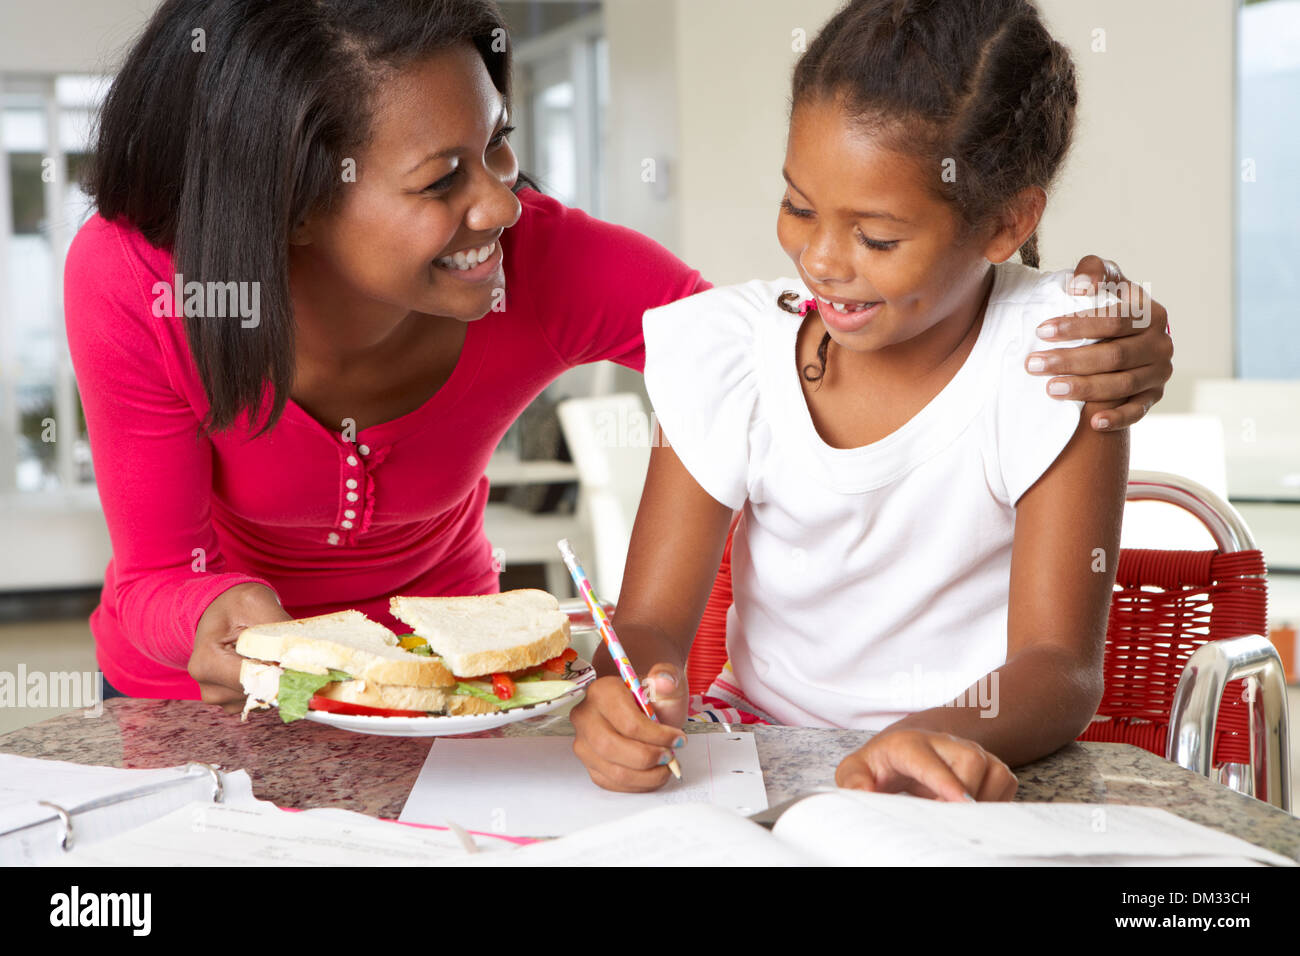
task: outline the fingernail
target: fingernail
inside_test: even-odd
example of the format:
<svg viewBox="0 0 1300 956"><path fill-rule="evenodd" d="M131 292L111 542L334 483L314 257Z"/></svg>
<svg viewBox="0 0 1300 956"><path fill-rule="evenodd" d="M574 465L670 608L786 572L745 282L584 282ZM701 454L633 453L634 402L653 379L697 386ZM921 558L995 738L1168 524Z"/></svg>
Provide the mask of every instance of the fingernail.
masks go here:
<svg viewBox="0 0 1300 956"><path fill-rule="evenodd" d="M673 746L675 748L679 748L683 747L686 743L686 739L684 736L680 736L674 741Z"/></svg>
<svg viewBox="0 0 1300 956"><path fill-rule="evenodd" d="M673 758L671 754L665 751L661 756L658 762L659 766L665 766L669 764Z"/></svg>
<svg viewBox="0 0 1300 956"><path fill-rule="evenodd" d="M1091 288L1091 281L1086 276L1076 275L1071 279L1068 287L1070 292L1074 294L1086 293Z"/></svg>
<svg viewBox="0 0 1300 956"><path fill-rule="evenodd" d="M1048 387L1048 394L1056 396L1061 396L1068 395L1071 390L1069 384L1064 382L1051 382Z"/></svg>
<svg viewBox="0 0 1300 956"><path fill-rule="evenodd" d="M1053 338L1057 332L1057 324L1049 322L1038 327L1037 334L1040 338L1047 339Z"/></svg>
<svg viewBox="0 0 1300 956"><path fill-rule="evenodd" d="M1105 429L1110 427L1110 423L1109 419L1104 418L1100 418L1097 423L1097 427L1101 429Z"/></svg>
<svg viewBox="0 0 1300 956"><path fill-rule="evenodd" d="M654 679L657 683L661 681L667 684L667 690L671 691L677 687L677 678L670 672L661 671L654 674Z"/></svg>
<svg viewBox="0 0 1300 956"><path fill-rule="evenodd" d="M1031 372L1040 372L1045 370L1046 364L1043 358L1036 356L1031 356L1027 362L1027 369Z"/></svg>
<svg viewBox="0 0 1300 956"><path fill-rule="evenodd" d="M977 802L974 797L972 797L968 792L963 794L965 800L971 802Z"/></svg>

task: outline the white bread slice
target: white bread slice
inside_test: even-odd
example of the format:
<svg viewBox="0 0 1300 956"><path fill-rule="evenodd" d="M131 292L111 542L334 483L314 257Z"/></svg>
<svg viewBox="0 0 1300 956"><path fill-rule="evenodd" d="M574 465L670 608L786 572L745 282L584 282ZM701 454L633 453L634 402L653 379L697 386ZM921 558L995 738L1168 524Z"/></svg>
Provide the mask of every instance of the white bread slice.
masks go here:
<svg viewBox="0 0 1300 956"><path fill-rule="evenodd" d="M468 694L452 694L447 696L446 710L447 714L452 716L475 715L491 713L500 710L499 706L487 700Z"/></svg>
<svg viewBox="0 0 1300 956"><path fill-rule="evenodd" d="M532 667L558 655L569 645L570 626L568 616L560 611L557 599L543 590L520 589L495 594L459 597L393 597L390 601L390 612L428 641L433 651L445 660L452 673L461 678L474 677Z"/></svg>
<svg viewBox="0 0 1300 956"><path fill-rule="evenodd" d="M380 684L363 680L328 682L317 691L321 696L349 703L388 709L433 712L442 712L446 705L448 694L444 689ZM248 698L244 713L278 703L279 680L284 670L276 665L246 659L241 662L240 680Z"/></svg>
<svg viewBox="0 0 1300 956"><path fill-rule="evenodd" d="M324 674L333 669L343 671L355 678L373 682L414 687L449 687L456 682L444 662L435 657L418 655L397 646L397 637L385 627L370 620L359 611L349 610L311 618L257 625L241 630L235 649L242 656L260 661L277 663L286 668L314 674Z"/></svg>
<svg viewBox="0 0 1300 956"><path fill-rule="evenodd" d="M360 680L334 682L327 684L317 692L322 696L344 702L380 708L441 713L445 708L448 697L446 690L435 687L428 688L383 684Z"/></svg>

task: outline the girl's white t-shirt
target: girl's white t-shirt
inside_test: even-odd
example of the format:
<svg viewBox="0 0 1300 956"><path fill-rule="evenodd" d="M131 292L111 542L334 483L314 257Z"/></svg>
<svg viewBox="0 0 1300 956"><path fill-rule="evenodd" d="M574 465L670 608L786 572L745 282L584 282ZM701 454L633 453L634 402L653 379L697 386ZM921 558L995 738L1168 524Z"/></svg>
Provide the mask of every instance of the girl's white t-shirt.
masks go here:
<svg viewBox="0 0 1300 956"><path fill-rule="evenodd" d="M1078 427L1082 403L1047 397L1043 380L1024 371L1025 356L1043 346L1034 330L1049 318L1093 307L1099 300L1066 292L1070 272L1043 273L1016 263L999 263L979 336L966 360L945 388L906 424L881 440L853 449L833 449L816 432L800 384L795 345L801 319L778 306L778 295L793 290L802 302L811 294L797 278L716 288L644 313L645 382L658 422L683 464L712 498L744 513L734 533L731 568L734 603L727 617L727 648L740 689L749 701L783 724L880 729L909 713L948 703L1006 661L1009 582L1016 502L1053 463ZM964 700L993 717L998 703L991 680Z"/></svg>

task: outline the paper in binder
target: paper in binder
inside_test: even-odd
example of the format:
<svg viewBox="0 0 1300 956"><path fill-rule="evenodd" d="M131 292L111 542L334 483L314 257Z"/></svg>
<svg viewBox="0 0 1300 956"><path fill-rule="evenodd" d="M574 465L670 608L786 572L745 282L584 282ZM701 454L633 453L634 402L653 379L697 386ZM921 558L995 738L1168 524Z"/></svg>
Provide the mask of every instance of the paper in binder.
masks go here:
<svg viewBox="0 0 1300 956"><path fill-rule="evenodd" d="M222 800L231 785L251 791L244 773L239 781L209 765L197 763L162 769L125 769L93 766L0 754L0 865L45 864L80 845L106 839L195 802L210 803Z"/></svg>

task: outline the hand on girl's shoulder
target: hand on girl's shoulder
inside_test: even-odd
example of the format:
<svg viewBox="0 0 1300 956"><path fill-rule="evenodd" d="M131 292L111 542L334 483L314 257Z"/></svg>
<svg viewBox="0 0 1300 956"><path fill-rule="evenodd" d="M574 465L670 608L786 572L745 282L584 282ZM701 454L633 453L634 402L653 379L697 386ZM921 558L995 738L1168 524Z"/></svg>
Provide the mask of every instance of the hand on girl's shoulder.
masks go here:
<svg viewBox="0 0 1300 956"><path fill-rule="evenodd" d="M1018 780L1004 762L973 741L937 731L900 728L881 731L864 746L843 759L836 770L836 786L885 793L908 793L918 796L949 801L974 800L1011 800L1017 790Z"/></svg>

